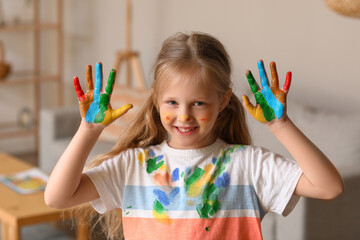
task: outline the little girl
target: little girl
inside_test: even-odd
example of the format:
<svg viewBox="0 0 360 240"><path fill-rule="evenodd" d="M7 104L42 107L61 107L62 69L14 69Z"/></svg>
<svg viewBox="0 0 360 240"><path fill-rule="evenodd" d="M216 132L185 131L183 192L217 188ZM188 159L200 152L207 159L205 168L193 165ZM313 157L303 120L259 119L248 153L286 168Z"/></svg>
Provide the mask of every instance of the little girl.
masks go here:
<svg viewBox="0 0 360 240"><path fill-rule="evenodd" d="M258 86L251 72L247 71L247 77L257 104L253 107L247 96L243 96L244 106L254 118L264 123L293 156L296 162L260 147L252 146L243 107L231 88L231 66L230 59L222 44L214 37L201 33L183 34L179 33L169 38L164 42L154 67L154 82L151 93L137 117L110 152L99 157L92 161L84 173L83 168L89 154L103 129L131 108L130 104L116 110L111 109L110 100L116 72L111 71L105 92L101 92L102 86L102 63L97 63L95 87L93 85L91 65L87 67L87 92L83 92L76 76L73 81L79 100L82 121L76 134L59 160L50 177L45 193L45 201L50 207L67 208L87 202L103 217L109 238L119 238L122 226L125 239L261 239L261 220L268 211L287 216L295 206L300 196L323 199L333 199L343 192L343 182L338 172L325 155L297 128L286 114L286 97L291 81L291 73L288 73L284 87L280 90L275 63L270 63L272 78L270 87L262 60L258 64L262 87Z"/></svg>

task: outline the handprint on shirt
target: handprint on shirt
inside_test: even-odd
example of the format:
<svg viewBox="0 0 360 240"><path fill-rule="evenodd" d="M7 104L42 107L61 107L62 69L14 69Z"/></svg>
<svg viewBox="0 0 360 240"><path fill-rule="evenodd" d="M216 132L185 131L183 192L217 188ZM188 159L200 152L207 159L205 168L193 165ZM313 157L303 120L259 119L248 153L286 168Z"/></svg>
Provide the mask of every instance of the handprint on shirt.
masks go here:
<svg viewBox="0 0 360 240"><path fill-rule="evenodd" d="M283 89L279 89L279 84L277 71L275 62L271 62L270 66L272 78L271 86L270 88L265 68L261 59L258 63L259 74L261 81L262 89L261 91L253 76L251 71L247 71L246 75L251 89L255 97L257 105L255 106L251 103L246 95L243 95L244 104L248 112L257 120L261 122L269 122L276 118L278 119L282 118L285 111L286 99L287 94L291 83L291 72L287 72L285 83Z"/></svg>
<svg viewBox="0 0 360 240"><path fill-rule="evenodd" d="M113 89L115 80L116 72L114 69L111 70L105 90L105 92L101 93L102 89L103 74L102 73L102 65L100 62L96 64L96 70L95 89L94 87L92 73L92 68L90 64L86 68L86 93L84 93L80 85L78 77L73 78L75 90L79 101L80 112L82 117L89 123L100 123L105 126L111 123L124 114L130 109L132 108L132 104L126 104L120 108L113 110L110 103L110 99Z"/></svg>

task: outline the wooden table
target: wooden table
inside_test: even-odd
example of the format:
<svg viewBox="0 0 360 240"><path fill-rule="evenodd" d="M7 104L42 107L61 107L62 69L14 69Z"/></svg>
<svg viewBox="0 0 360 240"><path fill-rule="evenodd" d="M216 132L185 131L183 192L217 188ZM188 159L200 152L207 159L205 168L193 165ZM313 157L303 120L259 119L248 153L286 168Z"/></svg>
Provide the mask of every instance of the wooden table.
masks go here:
<svg viewBox="0 0 360 240"><path fill-rule="evenodd" d="M19 194L2 184L0 184L0 219L2 228L1 231L1 240L21 240L21 227L26 225L37 224L47 222L62 220L64 216L64 211L51 208L47 206L44 201L44 191L32 194L24 195ZM32 168L33 166L5 153L0 153L0 174L11 174ZM83 225L77 225L77 240L85 240L89 239L87 227Z"/></svg>

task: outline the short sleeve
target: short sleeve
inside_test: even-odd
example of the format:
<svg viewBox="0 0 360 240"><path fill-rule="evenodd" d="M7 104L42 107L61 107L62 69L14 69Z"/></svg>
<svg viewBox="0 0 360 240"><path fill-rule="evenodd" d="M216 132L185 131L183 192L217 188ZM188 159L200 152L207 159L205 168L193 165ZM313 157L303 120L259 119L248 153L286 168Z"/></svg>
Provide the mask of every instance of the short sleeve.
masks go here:
<svg viewBox="0 0 360 240"><path fill-rule="evenodd" d="M299 199L294 193L297 184L302 174L302 171L296 161L289 159L260 147L253 147L249 153L250 155L250 173L251 173L255 190L264 209L269 212L273 212L281 215L286 216L291 212L296 205Z"/></svg>
<svg viewBox="0 0 360 240"><path fill-rule="evenodd" d="M127 161L124 154L119 155L105 161L98 166L90 169L84 172L91 180L96 188L100 198L95 200L91 201L91 204L96 211L102 214L115 208L119 208L122 204L123 192L125 181L125 175L126 163Z"/></svg>

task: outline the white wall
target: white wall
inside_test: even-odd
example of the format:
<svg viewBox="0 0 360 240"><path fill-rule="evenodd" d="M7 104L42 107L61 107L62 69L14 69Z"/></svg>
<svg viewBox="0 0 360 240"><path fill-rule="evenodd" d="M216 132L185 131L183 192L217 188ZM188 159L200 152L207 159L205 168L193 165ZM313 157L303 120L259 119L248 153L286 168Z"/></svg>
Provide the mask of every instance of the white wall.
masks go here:
<svg viewBox="0 0 360 240"><path fill-rule="evenodd" d="M215 35L225 44L233 60L235 90L239 93L248 92L244 70L249 69L256 73L256 63L259 58L264 59L266 63L273 60L277 62L280 77L284 79L286 71L291 70L293 74L293 83L291 89L290 98L324 109L344 112L360 110L360 95L357 90L360 86L358 70L360 66L359 56L360 50L360 19L348 18L332 12L322 1L252 0L229 0L225 1L207 0L133 0L133 48L140 51L145 74L149 73L155 57L163 40L170 35L179 31L202 31ZM77 1L66 0L65 5L65 81L69 86L67 96L74 96L71 87L72 74L84 75L84 65L103 61L105 71L109 69L114 60L114 53L124 47L124 0L90 1L83 0Z"/></svg>
<svg viewBox="0 0 360 240"><path fill-rule="evenodd" d="M212 0L133 0L133 48L140 52L145 75L148 76L154 60L163 40L170 35L179 31L202 31L215 35L225 44L233 60L234 70L233 79L236 92L240 94L249 92L244 72L249 68L257 75L256 62L261 58L267 63L274 59L277 63L280 78L284 79L286 71L291 70L293 74L293 82L289 98L325 109L344 112L360 111L360 95L358 91L360 85L358 69L360 69L359 55L360 51L360 19L343 17L333 12L325 6L324 1L318 0L291 1L285 0L228 0L224 1ZM125 0L76 0L64 0L64 37L65 41L64 60L64 76L66 105L76 104L76 98L72 86L72 77L77 74L83 81L85 76L85 65L102 61L104 65L104 75L106 76L114 61L116 51L124 49L124 22ZM9 96L0 98L0 112L8 112L9 107L5 101L17 102L17 98ZM28 93L23 93L19 95L29 98ZM26 58L18 59L22 65ZM29 62L32 56L28 55Z"/></svg>

